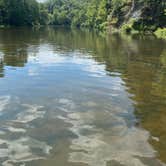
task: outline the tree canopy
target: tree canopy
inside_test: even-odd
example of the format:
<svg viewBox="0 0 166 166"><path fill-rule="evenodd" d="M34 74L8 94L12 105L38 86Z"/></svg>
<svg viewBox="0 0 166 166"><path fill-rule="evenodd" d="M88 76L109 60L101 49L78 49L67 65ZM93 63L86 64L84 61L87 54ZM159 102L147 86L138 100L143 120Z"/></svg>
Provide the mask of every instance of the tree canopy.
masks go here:
<svg viewBox="0 0 166 166"><path fill-rule="evenodd" d="M14 25L18 26L23 25L44 25L48 24L52 25L69 26L79 27L94 28L100 30L115 28L123 28L127 31L130 31L132 29L139 31L154 31L158 28L166 27L166 0L103 0L48 0L43 3L40 3L35 0L0 0L0 25Z"/></svg>

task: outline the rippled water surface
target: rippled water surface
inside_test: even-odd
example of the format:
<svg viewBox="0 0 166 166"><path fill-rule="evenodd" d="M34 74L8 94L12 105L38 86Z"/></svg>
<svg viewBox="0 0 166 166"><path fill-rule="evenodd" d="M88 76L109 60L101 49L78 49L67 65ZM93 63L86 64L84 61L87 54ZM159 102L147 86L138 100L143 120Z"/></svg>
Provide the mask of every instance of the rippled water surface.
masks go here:
<svg viewBox="0 0 166 166"><path fill-rule="evenodd" d="M101 37L92 32L86 32L76 30L47 28L43 29L13 28L11 29L0 29L0 165L5 166L163 166L166 161L166 43L153 37L134 36L130 37L116 35L107 37Z"/></svg>

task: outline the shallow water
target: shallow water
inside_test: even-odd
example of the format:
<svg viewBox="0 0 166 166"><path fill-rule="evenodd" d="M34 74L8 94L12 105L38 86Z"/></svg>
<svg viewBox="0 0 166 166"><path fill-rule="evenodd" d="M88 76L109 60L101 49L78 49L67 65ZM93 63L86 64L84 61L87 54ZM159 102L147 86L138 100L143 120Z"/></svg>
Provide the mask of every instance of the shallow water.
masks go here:
<svg viewBox="0 0 166 166"><path fill-rule="evenodd" d="M103 37L99 36L92 32L66 29L59 29L47 28L41 29L19 28L15 29L0 29L0 162L2 166L158 166L165 165L166 161L166 61L166 43L153 37L136 36L130 37L114 35L114 36Z"/></svg>

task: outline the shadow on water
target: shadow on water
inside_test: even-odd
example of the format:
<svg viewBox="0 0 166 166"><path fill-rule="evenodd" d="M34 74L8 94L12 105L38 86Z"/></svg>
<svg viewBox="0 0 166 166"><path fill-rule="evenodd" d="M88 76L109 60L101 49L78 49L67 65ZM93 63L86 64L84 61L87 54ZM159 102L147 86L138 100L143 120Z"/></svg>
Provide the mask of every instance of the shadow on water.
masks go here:
<svg viewBox="0 0 166 166"><path fill-rule="evenodd" d="M145 164L157 166L161 164L153 160L151 161L145 158L154 158L153 154L151 154L149 145L145 144L145 151L138 148L134 152L132 145L124 145L124 141L137 138L142 136L138 142L148 139L153 148L157 152L154 152L162 162L166 162L166 79L166 42L153 37L137 36L122 36L116 35L104 37L99 36L93 32L64 29L45 28L36 30L36 29L21 28L19 29L0 29L0 74L1 80L8 79L11 68L15 70L29 66L33 60L40 64L49 59L48 63L53 63L55 59L60 63L67 57L66 63L70 67L61 69L56 74L61 71L68 70L75 73L71 74L70 78L77 79L78 89L76 84L75 95L79 95L79 86L82 83L80 77L84 77L83 73L77 78L76 74L81 74L72 70L72 65L70 66L67 61L71 57L77 59L77 64L86 65L91 64L93 59L93 70L101 71L111 78L121 79L121 86L123 86L129 97L128 101L113 97L116 103L120 102L121 108L129 109L133 109L137 118L137 122L132 116L126 118L120 110L117 116L112 116L111 119L107 119L107 111L104 116L97 110L94 116L94 112L79 113L73 112L64 116L58 114L59 120L63 120L65 124L61 122L55 122L46 118L44 120L33 122L36 127L47 123L47 125L42 127L38 132L45 131L43 138L35 134L35 129L29 131L28 136L34 136L36 139L27 138L14 142L17 147L20 142L23 144L31 144L32 149L37 150L38 146L48 150L52 148L43 141L51 142L53 138L62 137L62 140L67 135L70 139L59 144L57 148L62 149L69 146L64 153L65 157L57 154L56 150L53 148L52 153L60 158L58 161L65 159L72 148L74 152L70 156L70 162L82 162L86 161L91 166L104 166L105 161L109 162L116 166L120 163L123 165L132 164L123 162L128 159L142 166L135 158L133 159L130 154L122 155L118 149L120 145L130 149L133 154L138 156ZM28 105L23 105L20 107L25 107L26 116L20 113L15 118L15 123L23 123L24 128L24 122L28 123L35 120L35 118L43 118L46 111L41 108L36 106L32 107ZM111 130L110 133L114 133L115 128L109 127L118 123L122 123L121 115L129 121L120 129L116 127L116 132L122 131L129 126L133 126L132 132L125 136L124 140L114 136L101 129L102 128ZM56 107L58 104L65 105L63 111L68 108L75 110L75 105L69 100L61 99L56 103ZM105 99L99 99L95 96L92 96L100 103L99 110L103 109L109 100ZM142 128L149 132L151 136L144 138L141 130L136 129L133 124L137 124L139 128ZM55 55L61 55L61 58L50 59L45 55L53 51ZM86 138L86 134L81 135L80 132L95 132L98 133ZM107 81L108 85L100 89L100 93L104 93L100 97L104 96L109 85ZM101 157L101 153L105 154L99 163L95 163L95 157ZM51 128L48 133L44 130L47 130L49 126L60 125L58 129ZM109 146L109 139L114 141L113 142L119 146ZM53 165L57 162L49 160L45 164ZM89 101L89 106L96 107L95 103ZM47 94L37 93L44 96L52 92L49 88ZM66 128L66 124L70 124L70 133ZM4 144L14 145L6 141L0 140ZM101 142L100 139L103 134L105 143ZM93 93L98 94L97 89L92 89ZM65 80L59 76L56 81ZM96 129L91 130L92 124L96 126ZM118 108L112 108L110 109L118 112ZM76 64L74 70L80 70ZM49 74L48 69L48 76L42 76L48 80ZM119 153L119 158L112 151ZM69 76L63 73L66 80ZM126 103L132 103L132 108L127 104ZM72 83L74 87L74 82L68 81L68 84ZM88 141L90 148L85 145ZM89 155L82 155L82 151ZM23 145L22 150L27 150ZM76 63L72 59L71 64ZM67 92L61 92L62 96ZM76 108L81 110L83 106ZM6 115L5 119L11 119ZM104 65L104 72L101 70ZM62 85L68 86L64 82ZM115 87L111 92L115 92ZM13 94L18 93L13 90ZM75 94L70 94L73 98ZM105 120L105 125L101 122ZM19 131L24 133L24 129ZM45 154L39 152L41 156ZM61 165L66 165L61 161ZM39 108L40 113L36 112ZM98 149L96 144L101 147ZM111 158L109 155L116 156ZM41 51L41 45L44 46ZM47 110L50 107L48 103ZM73 144L70 146L70 140ZM30 155L27 149L28 157ZM114 86L118 85L117 81ZM17 108L13 111L17 112ZM29 116L33 113L33 117ZM98 117L102 117L99 121ZM38 89L37 85L33 84ZM91 87L86 85L86 88ZM82 97L82 100L87 100ZM42 141L35 141L41 139ZM126 152L121 149L123 153ZM53 134L54 132L59 134ZM93 151L95 148L96 152Z"/></svg>

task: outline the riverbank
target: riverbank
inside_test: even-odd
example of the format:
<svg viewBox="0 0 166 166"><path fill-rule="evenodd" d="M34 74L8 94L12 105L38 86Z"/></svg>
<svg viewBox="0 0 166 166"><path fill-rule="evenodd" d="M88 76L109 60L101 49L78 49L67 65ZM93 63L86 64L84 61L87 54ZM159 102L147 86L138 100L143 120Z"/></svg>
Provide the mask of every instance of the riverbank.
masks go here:
<svg viewBox="0 0 166 166"><path fill-rule="evenodd" d="M158 28L156 31L152 32L145 32L137 31L131 28L131 24L127 24L123 25L121 28L117 29L119 28L106 28L108 29L104 31L96 30L98 29L81 28L66 26L63 25L63 26L45 25L46 26L41 25L37 26L10 26L0 25L0 29L6 29L14 27L14 28L18 27L18 28L22 27L23 28L29 27L30 29L30 27L34 29L46 28L47 27L62 28L60 27L64 28L73 29L79 30L80 29L84 31L94 31L100 35L103 36L111 35L116 34L131 36L133 35L150 36L148 35L155 36L157 38L166 40L166 28Z"/></svg>
<svg viewBox="0 0 166 166"><path fill-rule="evenodd" d="M124 25L119 29L113 28L110 30L108 30L108 33L111 34L118 34L116 33L120 34L133 35L133 34L148 35L152 35L157 37L158 38L166 40L166 28L159 28L153 32L148 31L144 32L140 31L137 31L133 29L132 28L130 24L126 24Z"/></svg>
<svg viewBox="0 0 166 166"><path fill-rule="evenodd" d="M102 1L94 0L85 1L83 0L70 0L66 1L62 0L57 0L47 1L43 3L39 3L35 0L26 0L22 2L13 1L5 0L0 0L0 25L25 26L30 26L37 27L50 25L57 26L69 27L82 28L92 29L101 32L107 32L107 30L113 32L132 34L134 33L149 34L154 34L160 38L166 38L166 2L163 0L156 1L144 0L146 1L138 0L139 1L131 0L111 0L113 1L101 0ZM17 5L19 7L17 10Z"/></svg>

